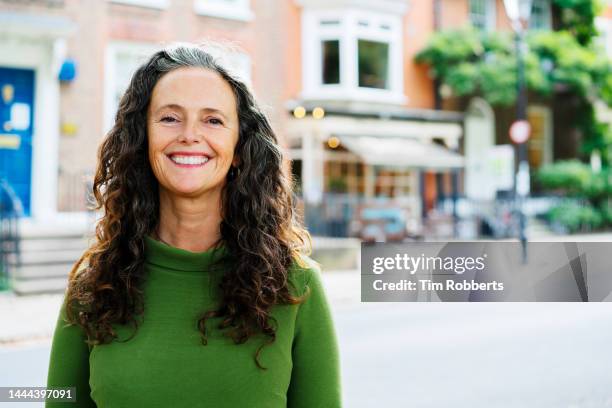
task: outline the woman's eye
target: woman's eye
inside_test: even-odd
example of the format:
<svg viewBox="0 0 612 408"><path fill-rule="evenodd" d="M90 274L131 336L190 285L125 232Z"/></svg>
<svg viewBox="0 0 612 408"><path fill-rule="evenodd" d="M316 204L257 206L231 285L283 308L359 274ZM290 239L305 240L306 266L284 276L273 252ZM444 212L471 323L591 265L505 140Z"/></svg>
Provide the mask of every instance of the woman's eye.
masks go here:
<svg viewBox="0 0 612 408"><path fill-rule="evenodd" d="M177 120L173 117L166 116L168 117L163 117L159 120L162 122L167 122L172 123L170 122L174 122Z"/></svg>
<svg viewBox="0 0 612 408"><path fill-rule="evenodd" d="M215 125L223 125L223 123L220 119L216 118L211 118L207 120L212 124Z"/></svg>

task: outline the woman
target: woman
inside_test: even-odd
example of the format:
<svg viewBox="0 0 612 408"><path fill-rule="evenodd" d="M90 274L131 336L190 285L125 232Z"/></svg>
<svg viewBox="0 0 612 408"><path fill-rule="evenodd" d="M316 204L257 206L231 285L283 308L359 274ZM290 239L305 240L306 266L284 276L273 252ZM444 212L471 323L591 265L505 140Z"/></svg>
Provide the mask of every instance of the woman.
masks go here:
<svg viewBox="0 0 612 408"><path fill-rule="evenodd" d="M249 90L200 47L181 43L156 53L136 71L120 103L115 124L100 147L94 190L98 209L104 208L104 216L95 227L97 240L73 267L52 343L47 387L76 387L77 403L63 403L71 407L341 407L339 363L336 334L317 264L310 260L310 235L299 225L292 207L290 184L282 170L282 155L268 120L258 109ZM63 405L57 402L47 402L47 407Z"/></svg>

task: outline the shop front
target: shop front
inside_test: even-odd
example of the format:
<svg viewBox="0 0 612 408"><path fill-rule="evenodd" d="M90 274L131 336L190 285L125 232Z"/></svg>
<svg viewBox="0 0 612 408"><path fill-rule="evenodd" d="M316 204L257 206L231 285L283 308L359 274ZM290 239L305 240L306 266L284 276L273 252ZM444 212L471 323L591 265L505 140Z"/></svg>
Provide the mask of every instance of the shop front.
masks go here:
<svg viewBox="0 0 612 408"><path fill-rule="evenodd" d="M407 235L420 235L423 229L423 214L432 191L437 196L456 196L457 183L442 183L442 189L427 182L425 175L441 175L442 179L455 180L464 165L464 158L457 151L462 131L460 122L429 121L403 118L365 118L352 115L328 114L324 118L292 120L289 145L289 150L296 187L300 200L304 207L306 222L311 232L316 235L363 237L363 230L370 222L371 217L387 218L400 227L384 227L388 230L404 229Z"/></svg>

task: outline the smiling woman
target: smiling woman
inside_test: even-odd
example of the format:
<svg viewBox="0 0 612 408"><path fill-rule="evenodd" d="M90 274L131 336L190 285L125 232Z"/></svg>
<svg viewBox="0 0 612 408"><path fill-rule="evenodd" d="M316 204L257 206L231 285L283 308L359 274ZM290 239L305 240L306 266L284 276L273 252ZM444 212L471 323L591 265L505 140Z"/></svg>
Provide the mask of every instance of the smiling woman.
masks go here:
<svg viewBox="0 0 612 408"><path fill-rule="evenodd" d="M99 160L93 188L98 207L105 211L96 228L96 241L73 267L53 338L48 379L48 387L77 387L77 403L65 403L72 407L341 407L339 356L336 334L319 267L309 256L311 249L310 237L294 213L289 179L282 169L283 157L267 118L261 113L247 87L229 73L202 47L181 43L158 52L138 69L120 103L115 125L99 148ZM59 407L63 403L47 401L47 407Z"/></svg>
<svg viewBox="0 0 612 408"><path fill-rule="evenodd" d="M231 86L217 72L196 67L183 67L170 72L159 80L153 91L148 114L147 129L149 144L149 159L154 173L161 186L175 194L199 196L203 193L219 195L230 165L237 166L238 160L233 155L239 134L236 102ZM205 143L197 143L200 136ZM189 149L183 147L187 145L196 146Z"/></svg>

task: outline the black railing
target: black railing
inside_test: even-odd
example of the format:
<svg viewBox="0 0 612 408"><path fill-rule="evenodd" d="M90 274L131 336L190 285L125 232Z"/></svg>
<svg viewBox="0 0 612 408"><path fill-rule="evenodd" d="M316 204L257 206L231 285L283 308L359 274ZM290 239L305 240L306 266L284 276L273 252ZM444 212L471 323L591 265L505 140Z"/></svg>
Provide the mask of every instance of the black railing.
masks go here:
<svg viewBox="0 0 612 408"><path fill-rule="evenodd" d="M415 200L409 200L385 197L366 197L359 195L340 193L324 193L317 204L304 203L300 198L301 205L304 213L305 223L309 231L313 235L332 237L362 237L361 230L371 220L363 219L363 208L380 209L396 209L397 211L389 215L397 214L401 216L397 221L409 226L410 218L414 218L415 214L413 206Z"/></svg>
<svg viewBox="0 0 612 408"><path fill-rule="evenodd" d="M75 212L90 211L93 198L93 175L89 172L68 172L60 169L58 183L58 210L62 212Z"/></svg>
<svg viewBox="0 0 612 408"><path fill-rule="evenodd" d="M336 237L346 237L349 233L349 224L353 216L354 210L360 201L360 197L341 194L325 194L320 203L315 205L306 203L304 205L304 212L306 224L309 232L313 235Z"/></svg>
<svg viewBox="0 0 612 408"><path fill-rule="evenodd" d="M365 197L357 195L334 193L324 193L317 204L304 203L301 197L297 197L300 209L303 213L306 227L312 235L332 237L343 237L374 238L373 234L377 228L385 231L386 236L391 235L396 239L400 238L400 230L405 229L405 238L410 240L435 238L440 239L468 239L485 238L502 239L516 236L517 230L514 201L505 197L498 197L493 200L480 201L458 196L456 203L451 199L438 202L434 209L429 209L422 218L420 208L420 197L391 198L387 197ZM525 206L526 215L533 217L545 212L555 202L553 197L530 197Z"/></svg>
<svg viewBox="0 0 612 408"><path fill-rule="evenodd" d="M8 182L4 179L0 178L0 290L5 290L10 289L10 272L9 263L19 265L21 261L20 242L19 227L18 223L23 214L23 207L19 198Z"/></svg>

